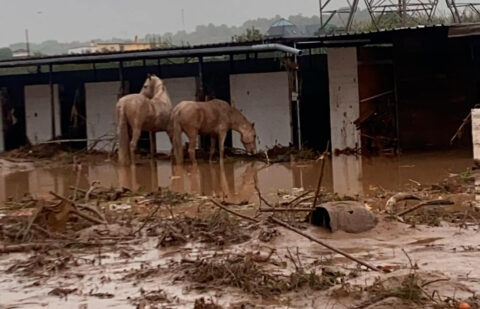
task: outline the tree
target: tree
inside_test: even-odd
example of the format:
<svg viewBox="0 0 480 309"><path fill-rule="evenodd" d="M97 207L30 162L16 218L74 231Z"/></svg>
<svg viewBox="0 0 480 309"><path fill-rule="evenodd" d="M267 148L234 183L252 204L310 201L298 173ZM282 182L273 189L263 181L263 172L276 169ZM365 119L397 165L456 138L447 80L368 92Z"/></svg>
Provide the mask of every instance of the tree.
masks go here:
<svg viewBox="0 0 480 309"><path fill-rule="evenodd" d="M11 50L8 48L0 48L0 59L5 59L12 58L13 55Z"/></svg>
<svg viewBox="0 0 480 309"><path fill-rule="evenodd" d="M253 26L251 28L247 28L245 32L239 35L235 35L232 37L232 41L235 42L243 42L254 41L258 41L263 39L263 36L261 32Z"/></svg>

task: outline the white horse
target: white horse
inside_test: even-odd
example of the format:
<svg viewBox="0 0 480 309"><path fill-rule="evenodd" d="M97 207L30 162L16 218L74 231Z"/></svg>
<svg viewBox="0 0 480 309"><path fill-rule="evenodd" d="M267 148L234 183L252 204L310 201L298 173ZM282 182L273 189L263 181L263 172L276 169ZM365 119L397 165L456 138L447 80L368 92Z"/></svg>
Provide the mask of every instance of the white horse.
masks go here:
<svg viewBox="0 0 480 309"><path fill-rule="evenodd" d="M120 164L125 165L129 163L135 164L135 150L142 131L149 131L150 133L162 131L167 131L172 108L172 104L166 88L160 78L154 75L148 75L140 93L127 95L120 98L116 105L117 116L119 143L118 159ZM131 140L129 142L129 136L131 136Z"/></svg>

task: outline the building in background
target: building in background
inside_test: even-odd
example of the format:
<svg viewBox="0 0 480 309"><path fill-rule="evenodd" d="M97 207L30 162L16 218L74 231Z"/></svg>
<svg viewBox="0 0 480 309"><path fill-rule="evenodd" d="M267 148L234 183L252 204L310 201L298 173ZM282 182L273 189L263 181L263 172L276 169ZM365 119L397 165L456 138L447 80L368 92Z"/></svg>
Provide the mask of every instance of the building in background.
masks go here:
<svg viewBox="0 0 480 309"><path fill-rule="evenodd" d="M13 50L12 56L15 58L22 58L27 57L29 56L29 52L25 49L19 49L14 51Z"/></svg>
<svg viewBox="0 0 480 309"><path fill-rule="evenodd" d="M283 18L281 18L272 24L272 25L267 31L265 35L266 38L278 38L299 37L304 36L304 33L294 24L288 20Z"/></svg>
<svg viewBox="0 0 480 309"><path fill-rule="evenodd" d="M94 41L88 46L74 48L68 50L68 54L87 54L94 53L117 52L127 51L146 50L151 49L151 42L140 42L137 35L135 38L133 42L98 42Z"/></svg>

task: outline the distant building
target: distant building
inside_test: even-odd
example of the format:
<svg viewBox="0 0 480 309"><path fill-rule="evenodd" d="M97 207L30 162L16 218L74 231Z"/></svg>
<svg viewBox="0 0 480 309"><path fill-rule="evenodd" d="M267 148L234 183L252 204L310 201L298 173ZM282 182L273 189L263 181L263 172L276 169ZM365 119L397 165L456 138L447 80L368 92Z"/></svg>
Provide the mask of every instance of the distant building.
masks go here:
<svg viewBox="0 0 480 309"><path fill-rule="evenodd" d="M136 35L134 42L120 43L122 42L98 42L92 41L91 46L74 48L68 50L68 54L80 54L97 53L114 52L127 51L142 50L146 50L151 48L151 44L147 42L139 42Z"/></svg>
<svg viewBox="0 0 480 309"><path fill-rule="evenodd" d="M14 51L13 50L12 56L15 58L20 58L27 57L29 56L29 52L25 49L19 49Z"/></svg>
<svg viewBox="0 0 480 309"><path fill-rule="evenodd" d="M304 33L294 24L288 20L283 18L281 18L273 23L266 33L265 37L268 38L278 38L299 37L304 36Z"/></svg>
<svg viewBox="0 0 480 309"><path fill-rule="evenodd" d="M68 50L68 54L86 54L93 53L97 52L97 50L95 46L88 46L84 47L80 47L74 48Z"/></svg>

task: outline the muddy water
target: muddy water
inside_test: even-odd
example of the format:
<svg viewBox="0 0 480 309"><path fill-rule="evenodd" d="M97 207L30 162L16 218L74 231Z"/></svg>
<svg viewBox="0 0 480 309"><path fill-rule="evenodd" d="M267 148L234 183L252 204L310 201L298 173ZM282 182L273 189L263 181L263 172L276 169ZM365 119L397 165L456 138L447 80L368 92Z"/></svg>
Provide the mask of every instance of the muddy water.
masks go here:
<svg viewBox="0 0 480 309"><path fill-rule="evenodd" d="M170 188L175 191L228 198L236 202L249 201L256 195L254 186L255 178L262 192L273 193L280 189L301 188L314 190L320 170L320 162L309 161L273 164L268 166L260 162L252 162L238 161L226 163L223 167L218 164L200 164L196 170L189 165L182 169L173 169L168 161L145 161L134 167L122 167L110 162L84 164L78 177L79 188L88 188L93 181L99 181L102 186L122 186L137 190L151 191L160 186ZM383 188L387 190L401 190L406 184L419 183L426 184L439 182L450 174L463 172L472 165L471 153L467 151L452 151L448 152L431 152L403 155L397 158L362 158L351 156L334 157L325 164L323 186L340 194L368 196L376 188ZM71 186L77 183L77 174L71 167L51 168L39 168L20 171L0 167L0 200L3 201L10 197L18 198L25 194L43 195L51 191L66 194Z"/></svg>

